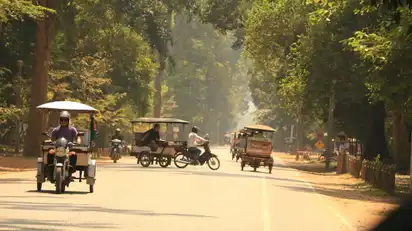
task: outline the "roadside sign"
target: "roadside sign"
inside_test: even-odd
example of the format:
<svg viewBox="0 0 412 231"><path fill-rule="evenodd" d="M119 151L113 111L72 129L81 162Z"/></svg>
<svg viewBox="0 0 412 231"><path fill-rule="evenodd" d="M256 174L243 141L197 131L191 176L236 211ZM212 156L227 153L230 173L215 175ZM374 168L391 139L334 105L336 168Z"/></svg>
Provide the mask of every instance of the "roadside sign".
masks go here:
<svg viewBox="0 0 412 231"><path fill-rule="evenodd" d="M317 149L321 149L325 147L324 146L323 142L319 140L319 142L318 140L315 144L315 146Z"/></svg>

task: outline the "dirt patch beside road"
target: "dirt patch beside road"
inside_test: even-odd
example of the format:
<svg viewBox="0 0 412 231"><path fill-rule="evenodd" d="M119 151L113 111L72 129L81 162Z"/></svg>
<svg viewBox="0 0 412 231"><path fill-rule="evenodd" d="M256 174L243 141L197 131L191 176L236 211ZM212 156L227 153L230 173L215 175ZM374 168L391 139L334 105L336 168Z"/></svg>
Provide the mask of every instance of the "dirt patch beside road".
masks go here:
<svg viewBox="0 0 412 231"><path fill-rule="evenodd" d="M358 230L365 230L369 229L375 224L385 217L386 214L397 207L399 200L396 198L388 195L384 192L372 187L360 179L356 179L349 174L341 174L337 175L334 171L326 171L324 167L324 163L318 162L314 156L312 161L295 161L295 155L280 153L275 153L275 156L280 157L286 165L299 171L299 177L311 185L314 190L309 190L302 188L295 188L291 190L306 190L310 193L316 193L325 198L332 208L331 211L345 218L352 226Z"/></svg>

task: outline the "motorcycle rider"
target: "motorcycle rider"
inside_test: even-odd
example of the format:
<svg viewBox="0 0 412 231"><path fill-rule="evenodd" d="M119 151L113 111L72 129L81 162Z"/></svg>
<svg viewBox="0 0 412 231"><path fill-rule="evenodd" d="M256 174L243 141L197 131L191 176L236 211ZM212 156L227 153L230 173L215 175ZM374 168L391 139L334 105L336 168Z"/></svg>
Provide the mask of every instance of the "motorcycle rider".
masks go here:
<svg viewBox="0 0 412 231"><path fill-rule="evenodd" d="M69 112L65 111L61 111L59 120L60 124L58 127L54 128L51 134L51 140L54 141L58 139L59 138L63 137L69 142L75 143L76 142L78 133L75 127L71 126L70 125L70 116ZM75 171L76 167L77 157L75 154L71 154L70 156L69 154L69 163L70 167L69 169L70 179L72 180L71 174L72 175ZM53 163L53 156L49 154L48 157L48 163Z"/></svg>
<svg viewBox="0 0 412 231"><path fill-rule="evenodd" d="M115 133L112 137L111 139L113 140L114 139L118 139L122 141L124 140L122 135L121 134L121 129L119 128L118 127L115 131Z"/></svg>
<svg viewBox="0 0 412 231"><path fill-rule="evenodd" d="M117 139L123 142L124 140L122 135L121 134L121 130L120 128L116 128L115 133L111 138L111 140ZM113 151L114 150L112 147L110 154L111 157L113 153ZM122 147L121 145L120 147Z"/></svg>
<svg viewBox="0 0 412 231"><path fill-rule="evenodd" d="M197 147L204 144L204 143L208 141L197 134L200 129L196 126L194 126L188 136L188 140L187 145L189 153L192 154L192 162L193 164L198 162L199 155L201 154L201 150L198 148Z"/></svg>

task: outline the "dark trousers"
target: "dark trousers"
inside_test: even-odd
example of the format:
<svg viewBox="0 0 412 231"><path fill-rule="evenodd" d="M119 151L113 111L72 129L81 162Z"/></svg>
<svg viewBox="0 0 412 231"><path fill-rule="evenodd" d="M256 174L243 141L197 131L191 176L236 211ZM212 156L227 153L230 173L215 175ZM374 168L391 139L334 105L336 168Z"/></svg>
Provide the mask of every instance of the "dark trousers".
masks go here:
<svg viewBox="0 0 412 231"><path fill-rule="evenodd" d="M201 154L201 150L195 147L190 147L188 150L191 155L191 157L192 159L197 160L200 154Z"/></svg>

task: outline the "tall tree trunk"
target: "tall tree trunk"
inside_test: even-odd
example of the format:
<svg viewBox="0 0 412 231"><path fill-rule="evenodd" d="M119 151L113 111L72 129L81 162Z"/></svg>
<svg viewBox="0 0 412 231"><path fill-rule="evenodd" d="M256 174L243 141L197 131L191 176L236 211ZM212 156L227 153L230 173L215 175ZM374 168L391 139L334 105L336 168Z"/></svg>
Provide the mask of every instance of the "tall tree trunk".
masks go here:
<svg viewBox="0 0 412 231"><path fill-rule="evenodd" d="M165 67L166 59L164 55L160 54L159 63L160 61L159 71L155 78L154 83L155 92L154 97L154 106L153 117L158 118L161 116L162 100L162 84L164 77L165 71Z"/></svg>
<svg viewBox="0 0 412 231"><path fill-rule="evenodd" d="M370 112L369 111L370 124L364 148L362 155L362 159L367 159L372 160L378 155L380 155L381 160L386 160L390 159L388 147L385 135L385 131L384 124L386 115L385 110L385 105L383 101L380 101L372 105Z"/></svg>
<svg viewBox="0 0 412 231"><path fill-rule="evenodd" d="M410 153L409 132L407 126L405 122L404 114L401 110L395 111L393 126L394 149L394 156L396 165L398 171L403 172L407 172L409 168L410 158Z"/></svg>
<svg viewBox="0 0 412 231"><path fill-rule="evenodd" d="M163 41L161 42L163 43L159 51L159 63L160 61L159 71L155 78L154 83L155 92L154 99L154 105L153 116L158 119L161 115L162 107L162 83L166 73L166 60L168 56L168 45L171 45L169 41ZM167 16L169 28L170 33L171 33L173 21L172 23L172 17L173 9L171 5L169 5L168 8L168 18Z"/></svg>
<svg viewBox="0 0 412 231"><path fill-rule="evenodd" d="M47 96L47 88L49 64L55 22L56 19L54 14L46 13L46 17L42 20L37 20L36 41L34 54L35 58L34 65L34 73L32 77L31 96L30 107L29 112L27 134L25 139L24 150L24 156L38 156L42 137L41 138L41 133L45 128L45 121L43 115L35 107L46 102ZM33 2L42 6L52 9L56 9L56 0L34 0Z"/></svg>

